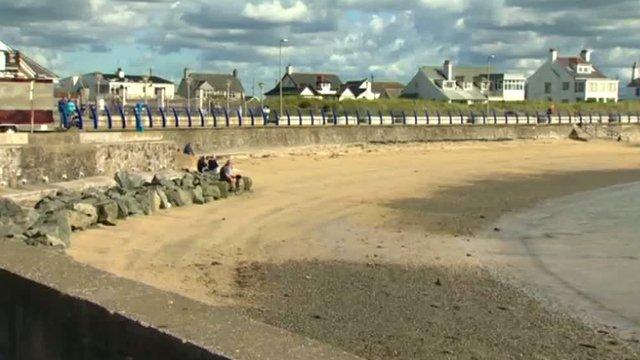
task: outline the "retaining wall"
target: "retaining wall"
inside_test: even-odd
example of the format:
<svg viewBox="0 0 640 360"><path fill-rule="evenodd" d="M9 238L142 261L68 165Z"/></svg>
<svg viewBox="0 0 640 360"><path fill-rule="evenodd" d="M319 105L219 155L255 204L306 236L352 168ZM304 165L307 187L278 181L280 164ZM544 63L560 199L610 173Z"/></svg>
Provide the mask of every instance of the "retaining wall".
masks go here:
<svg viewBox="0 0 640 360"><path fill-rule="evenodd" d="M190 143L198 153L230 153L251 151L286 146L290 147L329 144L451 141L491 141L529 139L555 139L568 138L575 126L571 124L520 125L490 124L484 125L440 125L436 126L406 125L347 126L237 127L180 129L158 129L141 132L129 131L44 133L28 134L28 145L15 145L18 139L7 139L10 145L0 146L0 185L14 186L24 179L30 184L42 183L44 176L50 181L73 180L81 177L107 174L122 169L142 171L156 171L161 169L178 167L176 160L185 144ZM640 124L589 124L582 127L593 138L623 139L629 141L640 141Z"/></svg>

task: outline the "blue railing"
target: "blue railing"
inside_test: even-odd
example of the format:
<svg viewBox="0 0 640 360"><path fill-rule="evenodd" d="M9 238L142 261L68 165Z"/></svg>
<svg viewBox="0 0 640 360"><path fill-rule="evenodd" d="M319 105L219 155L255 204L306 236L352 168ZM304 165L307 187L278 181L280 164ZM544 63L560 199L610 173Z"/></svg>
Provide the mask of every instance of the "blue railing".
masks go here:
<svg viewBox="0 0 640 360"><path fill-rule="evenodd" d="M310 110L296 109L295 111L285 110L283 115L276 110L266 113L259 109L248 109L246 115L239 109L232 112L225 109L212 111L205 109L190 110L186 108L171 107L167 108L137 107L129 107L117 106L113 108L107 107L100 109L93 105L80 110L72 116L61 114L62 125L67 128L72 127L89 130L134 129L141 131L145 129L192 128L291 126L311 126L410 125L414 126L463 125L576 124L617 123L640 123L640 113L631 114L590 112L564 113L559 112L549 115L544 112L521 112L507 111L499 113L493 109L490 113L469 111L446 112L423 110L403 111L373 112L369 110L339 111L335 109L322 109L317 112ZM173 121L169 123L169 115Z"/></svg>

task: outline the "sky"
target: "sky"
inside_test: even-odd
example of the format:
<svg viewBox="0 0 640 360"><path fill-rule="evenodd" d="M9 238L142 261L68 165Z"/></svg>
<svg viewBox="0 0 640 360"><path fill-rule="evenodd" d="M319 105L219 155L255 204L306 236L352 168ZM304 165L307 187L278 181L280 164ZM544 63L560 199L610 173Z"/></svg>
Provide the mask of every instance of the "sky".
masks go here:
<svg viewBox="0 0 640 360"><path fill-rule="evenodd" d="M376 80L408 82L420 66L441 64L444 59L451 59L455 64L486 66L488 57L493 54L492 67L507 72L517 72L529 75L547 58L549 48L556 48L561 56L575 56L584 48L592 49L595 64L609 76L628 81L632 63L640 60L640 0L272 0L0 0L0 40L21 51L50 68L62 77L95 71L114 72L121 66L127 74L152 73L178 82L185 67L197 71L228 73L237 68L248 94L262 82L267 90L274 86L279 73L279 44L282 37L289 40L283 48L283 63L292 65L296 71L336 73L345 81L365 78L373 75Z"/></svg>

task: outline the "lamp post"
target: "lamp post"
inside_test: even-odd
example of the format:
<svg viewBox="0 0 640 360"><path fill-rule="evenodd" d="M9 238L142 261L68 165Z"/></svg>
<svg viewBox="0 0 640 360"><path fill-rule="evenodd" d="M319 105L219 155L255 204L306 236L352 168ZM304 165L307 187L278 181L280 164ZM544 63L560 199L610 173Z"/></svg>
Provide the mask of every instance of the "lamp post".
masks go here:
<svg viewBox="0 0 640 360"><path fill-rule="evenodd" d="M230 92L231 82L232 81L228 80L226 82L226 107L227 111L230 111L229 103L230 99Z"/></svg>
<svg viewBox="0 0 640 360"><path fill-rule="evenodd" d="M148 90L150 77L146 75L142 77L144 84L144 89L143 96L144 94L144 99L145 107L147 104L147 92Z"/></svg>
<svg viewBox="0 0 640 360"><path fill-rule="evenodd" d="M260 82L258 85L258 86L260 90L260 100L261 108L265 107L264 106L263 104L264 98L263 100L264 94L264 93L263 89L265 85L263 82Z"/></svg>
<svg viewBox="0 0 640 360"><path fill-rule="evenodd" d="M496 55L492 54L488 56L487 61L487 81L488 79L487 86L487 97L486 112L488 116L489 110L489 106L490 100L489 102L489 97L491 89L491 77L490 79L491 73L491 62L494 58L495 60L495 56Z"/></svg>
<svg viewBox="0 0 640 360"><path fill-rule="evenodd" d="M283 95L282 74L282 48L283 44L287 43L288 39L284 38L280 40L279 45L279 76L280 82L279 86L280 108L280 113L278 114L282 115L283 111Z"/></svg>
<svg viewBox="0 0 640 360"><path fill-rule="evenodd" d="M97 109L99 107L98 102L100 94L100 87L103 76L102 74L98 72L98 73L95 74L96 80L96 86L95 101L95 105Z"/></svg>

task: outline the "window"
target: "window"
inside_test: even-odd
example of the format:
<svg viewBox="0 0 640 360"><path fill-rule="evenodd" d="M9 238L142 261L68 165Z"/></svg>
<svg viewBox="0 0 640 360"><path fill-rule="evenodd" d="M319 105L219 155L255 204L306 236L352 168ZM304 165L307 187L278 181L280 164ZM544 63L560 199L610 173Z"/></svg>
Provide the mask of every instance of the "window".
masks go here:
<svg viewBox="0 0 640 360"><path fill-rule="evenodd" d="M596 83L589 83L589 91L592 92L597 92L597 89L598 87Z"/></svg>
<svg viewBox="0 0 640 360"><path fill-rule="evenodd" d="M546 82L545 85L545 92L546 94L550 94L552 89L552 84L550 82Z"/></svg>
<svg viewBox="0 0 640 360"><path fill-rule="evenodd" d="M575 92L578 93L584 92L585 86L584 82L576 82L575 85Z"/></svg>
<svg viewBox="0 0 640 360"><path fill-rule="evenodd" d="M563 91L568 91L570 87L570 83L568 82L563 82Z"/></svg>
<svg viewBox="0 0 640 360"><path fill-rule="evenodd" d="M608 91L611 92L616 92L616 88L615 83L609 83L608 87Z"/></svg>

